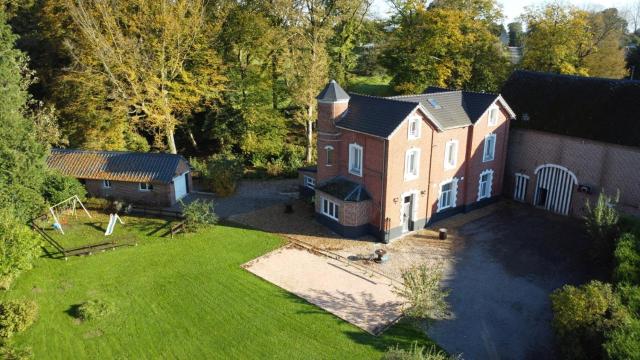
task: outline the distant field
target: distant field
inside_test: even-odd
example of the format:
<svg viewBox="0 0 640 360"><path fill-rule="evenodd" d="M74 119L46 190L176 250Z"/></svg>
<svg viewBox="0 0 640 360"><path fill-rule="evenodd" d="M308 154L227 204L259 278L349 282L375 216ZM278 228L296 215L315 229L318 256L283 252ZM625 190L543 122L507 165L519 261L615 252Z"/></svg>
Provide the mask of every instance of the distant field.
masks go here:
<svg viewBox="0 0 640 360"><path fill-rule="evenodd" d="M34 269L23 274L10 292L0 292L0 298L33 298L40 306L39 319L30 329L14 338L16 345L32 347L36 359L258 359L377 359L385 349L396 344L407 348L414 341L430 343L425 335L404 324L396 325L380 337L374 337L309 303L245 271L240 265L281 245L282 239L263 232L223 226L196 234L181 235L173 239L161 238L155 231L164 224L161 220L143 220L127 217L124 225L117 224L114 234L142 239L138 247L125 247L87 257L72 257L67 261L42 258L37 261ZM103 299L115 304L116 310L112 316L92 322L78 322L70 313L70 309L88 299ZM104 220L97 218L97 225L85 224L67 227L67 241L72 244L103 238Z"/></svg>
<svg viewBox="0 0 640 360"><path fill-rule="evenodd" d="M388 96L395 95L389 83L391 79L389 76L359 76L354 78L351 82L348 87L348 91L361 94L379 96Z"/></svg>

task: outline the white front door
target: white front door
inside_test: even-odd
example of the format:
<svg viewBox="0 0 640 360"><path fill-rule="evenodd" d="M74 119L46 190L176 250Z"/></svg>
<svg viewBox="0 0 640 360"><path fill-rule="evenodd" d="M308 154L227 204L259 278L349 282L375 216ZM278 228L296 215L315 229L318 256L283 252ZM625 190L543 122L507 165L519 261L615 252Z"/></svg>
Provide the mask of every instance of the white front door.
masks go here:
<svg viewBox="0 0 640 360"><path fill-rule="evenodd" d="M175 196L176 200L179 200L185 196L186 196L187 192L187 188L186 179L188 173L184 173L184 174L178 176L173 179L174 188Z"/></svg>
<svg viewBox="0 0 640 360"><path fill-rule="evenodd" d="M412 214L412 198L411 194L403 197L402 210L402 233L412 230L411 226Z"/></svg>

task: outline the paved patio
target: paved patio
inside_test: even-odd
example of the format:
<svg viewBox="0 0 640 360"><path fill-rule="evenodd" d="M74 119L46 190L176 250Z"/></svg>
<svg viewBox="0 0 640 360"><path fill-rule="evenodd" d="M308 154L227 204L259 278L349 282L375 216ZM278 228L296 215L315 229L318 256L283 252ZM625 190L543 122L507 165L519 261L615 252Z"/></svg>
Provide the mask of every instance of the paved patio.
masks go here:
<svg viewBox="0 0 640 360"><path fill-rule="evenodd" d="M388 278L362 269L341 261L317 254L297 246L289 245L251 261L243 266L250 272L310 302L374 335L379 333L399 318L402 313L402 300L393 292L394 286L401 285Z"/></svg>

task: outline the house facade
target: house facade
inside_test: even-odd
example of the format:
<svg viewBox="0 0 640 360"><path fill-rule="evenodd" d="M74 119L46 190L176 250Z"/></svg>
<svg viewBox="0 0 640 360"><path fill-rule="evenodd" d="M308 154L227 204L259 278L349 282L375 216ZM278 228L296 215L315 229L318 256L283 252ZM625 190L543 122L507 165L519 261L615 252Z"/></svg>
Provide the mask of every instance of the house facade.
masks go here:
<svg viewBox="0 0 640 360"><path fill-rule="evenodd" d="M302 186L314 190L317 220L348 238L371 234L384 241L388 241L450 215L472 209L495 200L501 194L509 130L509 121L514 114L500 95L430 88L423 94L409 96L379 97L348 94L333 80L318 96L318 135L317 140L318 162L315 172L307 170L300 173Z"/></svg>
<svg viewBox="0 0 640 360"><path fill-rule="evenodd" d="M635 81L591 78L524 71L515 71L505 84L503 93L517 115L512 124L505 181L505 193L516 200L559 214L579 217L584 214L587 202L594 203L601 191L613 196L619 193L619 205L622 210L632 214L640 214L640 188L637 181L640 171L640 123L638 115L640 111L640 81Z"/></svg>
<svg viewBox="0 0 640 360"><path fill-rule="evenodd" d="M66 175L74 177L84 184L90 196L129 202L136 204L158 207L170 207L189 193L192 188L192 182L189 164L182 156L171 154L81 150L67 149L53 149L47 160L48 166L61 172Z"/></svg>

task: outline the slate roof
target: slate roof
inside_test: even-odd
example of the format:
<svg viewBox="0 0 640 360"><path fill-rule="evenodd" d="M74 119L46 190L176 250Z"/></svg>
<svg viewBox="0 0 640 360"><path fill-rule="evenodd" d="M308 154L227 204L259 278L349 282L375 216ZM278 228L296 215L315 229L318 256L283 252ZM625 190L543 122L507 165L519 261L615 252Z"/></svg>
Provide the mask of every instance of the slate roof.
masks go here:
<svg viewBox="0 0 640 360"><path fill-rule="evenodd" d="M174 177L189 169L187 161L180 155L160 153L150 153L80 150L70 149L52 149L47 161L49 167L60 171L64 174L81 179L106 180L134 182L165 183L171 182Z"/></svg>
<svg viewBox="0 0 640 360"><path fill-rule="evenodd" d="M640 87L640 81L593 78L526 71L515 71L503 86L502 94L517 115L516 120L511 123L515 128L527 128L622 145L633 146L640 146Z"/></svg>
<svg viewBox="0 0 640 360"><path fill-rule="evenodd" d="M336 177L315 188L315 189L335 197L344 201L353 202L359 202L371 199L370 195L367 192L363 185L357 183L349 180L343 177Z"/></svg>
<svg viewBox="0 0 640 360"><path fill-rule="evenodd" d="M334 102L345 101L350 99L349 95L345 92L335 80L331 80L327 85L316 98L317 100L321 101L330 102Z"/></svg>
<svg viewBox="0 0 640 360"><path fill-rule="evenodd" d="M335 125L339 127L364 133L384 138L387 138L398 126L419 104L379 97L351 94L348 109L345 115Z"/></svg>
<svg viewBox="0 0 640 360"><path fill-rule="evenodd" d="M425 94L392 97L393 99L415 103L419 103L431 114L442 129L448 129L473 125L482 115L487 109L499 96L495 94L470 92L464 91L446 91L443 89L430 87Z"/></svg>

